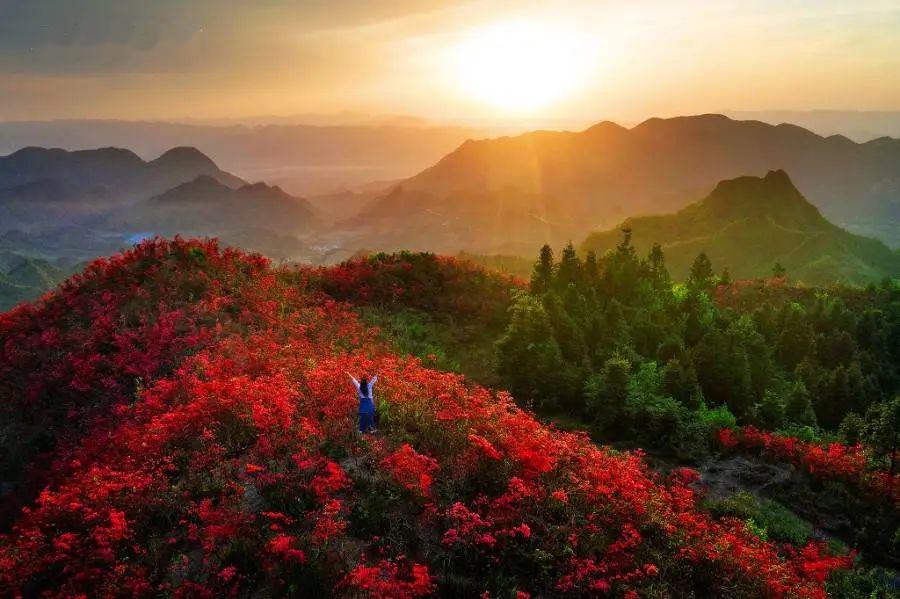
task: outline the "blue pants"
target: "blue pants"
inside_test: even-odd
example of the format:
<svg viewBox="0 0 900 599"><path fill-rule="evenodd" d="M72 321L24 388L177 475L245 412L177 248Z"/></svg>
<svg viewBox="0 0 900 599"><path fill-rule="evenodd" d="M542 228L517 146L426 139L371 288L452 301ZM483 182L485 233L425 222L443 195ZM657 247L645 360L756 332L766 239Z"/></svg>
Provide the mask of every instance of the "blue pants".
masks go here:
<svg viewBox="0 0 900 599"><path fill-rule="evenodd" d="M373 412L359 412L359 431L363 433L370 432L375 426L375 420Z"/></svg>

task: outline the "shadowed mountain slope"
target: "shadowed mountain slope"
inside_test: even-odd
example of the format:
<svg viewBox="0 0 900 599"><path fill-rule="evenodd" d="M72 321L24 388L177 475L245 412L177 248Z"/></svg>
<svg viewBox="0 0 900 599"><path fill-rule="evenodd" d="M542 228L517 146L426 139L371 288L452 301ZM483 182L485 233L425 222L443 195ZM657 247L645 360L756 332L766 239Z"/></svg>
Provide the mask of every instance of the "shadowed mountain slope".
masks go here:
<svg viewBox="0 0 900 599"><path fill-rule="evenodd" d="M313 209L306 200L289 195L278 187L263 183L247 184L233 189L209 175L201 175L195 179L177 186L136 205L122 216L122 224L133 230L151 231L159 233L181 233L214 235L238 229L268 228L284 232L296 233L306 231L317 222Z"/></svg>

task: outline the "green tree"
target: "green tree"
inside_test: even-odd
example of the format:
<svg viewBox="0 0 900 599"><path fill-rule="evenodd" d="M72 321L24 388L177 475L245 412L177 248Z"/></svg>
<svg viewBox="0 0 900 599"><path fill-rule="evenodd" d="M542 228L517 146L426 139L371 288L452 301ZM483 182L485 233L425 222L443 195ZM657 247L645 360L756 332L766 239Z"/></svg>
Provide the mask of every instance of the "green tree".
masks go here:
<svg viewBox="0 0 900 599"><path fill-rule="evenodd" d="M687 295L682 304L682 310L685 316L683 337L686 345L690 347L695 345L711 330L715 317L715 308L712 304L708 295L700 291L692 289L688 291Z"/></svg>
<svg viewBox="0 0 900 599"><path fill-rule="evenodd" d="M754 321L755 327L766 339L769 344L774 346L777 338L778 332L775 312L770 302L766 301L761 305L754 309L752 317Z"/></svg>
<svg viewBox="0 0 900 599"><path fill-rule="evenodd" d="M854 412L849 412L844 417L838 429L838 433L845 444L855 445L863 440L865 434L866 424L865 420L858 414Z"/></svg>
<svg viewBox="0 0 900 599"><path fill-rule="evenodd" d="M889 475L888 480L892 480L897 472L898 465L897 461L898 445L900 441L900 395L888 401L873 405L866 414L866 438L869 446L878 456L883 458L887 461ZM888 504L893 498L893 485L889 490Z"/></svg>
<svg viewBox="0 0 900 599"><path fill-rule="evenodd" d="M563 290L571 284L578 286L581 280L582 265L580 260L577 256L575 249L571 241L569 241L564 248L561 255L560 261L557 267L555 280L557 289Z"/></svg>
<svg viewBox="0 0 900 599"><path fill-rule="evenodd" d="M696 411L702 403L703 397L692 362L689 359L685 365L678 358L672 358L666 362L661 374L661 387L663 393L672 397L687 408Z"/></svg>
<svg viewBox="0 0 900 599"><path fill-rule="evenodd" d="M583 268L583 278L582 283L584 288L589 289L595 288L599 284L600 278L600 271L596 253L593 251L588 251L585 260Z"/></svg>
<svg viewBox="0 0 900 599"><path fill-rule="evenodd" d="M858 365L854 363L850 368L840 366L832 371L820 386L816 400L815 407L818 423L824 427L832 430L838 427L847 412L854 411L858 413L864 412L868 405L865 399L866 394L864 380L859 370Z"/></svg>
<svg viewBox="0 0 900 599"><path fill-rule="evenodd" d="M796 381L792 387L787 398L785 408L785 415L788 422L802 426L816 426L816 417L812 405L811 396L805 385L802 381Z"/></svg>
<svg viewBox="0 0 900 599"><path fill-rule="evenodd" d="M589 418L604 427L608 427L617 421L620 414L626 409L629 393L629 382L630 364L626 359L614 357L606 361L600 372L588 378L584 388L584 396L586 412Z"/></svg>
<svg viewBox="0 0 900 599"><path fill-rule="evenodd" d="M783 321L776 343L775 354L779 362L788 370L792 370L809 354L813 353L815 349L815 334L811 325L804 321L802 310L798 306L795 310L787 307L788 312L786 316L783 312L779 319Z"/></svg>
<svg viewBox="0 0 900 599"><path fill-rule="evenodd" d="M757 422L764 428L768 430L774 430L779 428L784 424L786 408L784 400L778 393L769 388L765 393L761 402L756 406L755 413Z"/></svg>
<svg viewBox="0 0 900 599"><path fill-rule="evenodd" d="M567 383L564 379L565 365L560 348L555 338L553 328L541 302L529 294L521 294L511 308L510 325L495 345L495 366L498 374L515 397L520 400L532 399L543 407L555 407L560 394L566 390Z"/></svg>
<svg viewBox="0 0 900 599"><path fill-rule="evenodd" d="M627 321L624 308L618 300L613 299L607 306L603 314L601 325L601 332L595 345L595 352L601 363L617 352L623 352L630 346L631 342L630 328Z"/></svg>
<svg viewBox="0 0 900 599"><path fill-rule="evenodd" d="M562 353L562 358L571 366L581 366L587 357L585 341L583 334L583 328L578 325L568 312L562 300L554 290L543 295L544 310L552 328L553 334Z"/></svg>
<svg viewBox="0 0 900 599"><path fill-rule="evenodd" d="M711 263L705 252L701 252L695 259L690 269L688 282L693 289L704 290L709 289L712 285L714 273Z"/></svg>
<svg viewBox="0 0 900 599"><path fill-rule="evenodd" d="M756 330L753 319L748 315L743 315L732 322L728 327L726 333L733 347L739 347L746 354L750 371L752 389L756 398L761 398L770 385L775 372L775 367L772 357L772 352L764 337Z"/></svg>
<svg viewBox="0 0 900 599"><path fill-rule="evenodd" d="M731 412L740 417L746 416L753 402L752 382L749 361L743 348L729 339L726 335L714 327L694 349L692 354L698 378L704 397L714 406L727 405Z"/></svg>
<svg viewBox="0 0 900 599"><path fill-rule="evenodd" d="M776 262L773 267L772 271L773 277L780 278L785 276L787 272L785 267L778 262Z"/></svg>
<svg viewBox="0 0 900 599"><path fill-rule="evenodd" d="M541 294L547 291L550 287L553 280L554 268L554 260L552 248L546 244L541 248L538 261L535 263L531 277L530 288L532 294Z"/></svg>
<svg viewBox="0 0 900 599"><path fill-rule="evenodd" d="M635 294L640 276L640 261L637 256L635 249L631 242L632 231L625 227L623 231L623 239L613 252L605 257L604 261L603 278L606 295L613 297L626 304L630 303Z"/></svg>
<svg viewBox="0 0 900 599"><path fill-rule="evenodd" d="M666 267L663 251L659 243L654 243L648 255L647 262L648 273L654 288L658 290L669 289L671 285L671 281L669 273Z"/></svg>

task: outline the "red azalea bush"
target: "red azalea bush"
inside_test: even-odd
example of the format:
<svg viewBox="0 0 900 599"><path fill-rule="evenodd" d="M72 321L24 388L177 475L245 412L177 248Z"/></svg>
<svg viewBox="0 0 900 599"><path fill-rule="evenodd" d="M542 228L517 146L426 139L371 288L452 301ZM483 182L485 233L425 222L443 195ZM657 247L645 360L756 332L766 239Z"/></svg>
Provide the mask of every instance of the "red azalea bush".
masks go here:
<svg viewBox="0 0 900 599"><path fill-rule="evenodd" d="M418 360L399 358L377 343L346 307L298 287L297 274L272 271L263 261L201 242L155 240L92 268L43 301L0 316L4 361L0 400L24 431L46 410L59 430L39 494L17 514L11 530L0 538L0 595L93 596L166 594L209 597L289 594L418 597L437 592L466 596L639 594L825 597L824 581L834 569L851 567L852 556L829 554L823 546L781 547L760 539L740 520L716 520L699 509L687 473L664 480L652 472L639 455L597 447L583 434L564 433L543 425L506 395L467 383L462 377L425 368ZM353 431L357 400L345 380L345 371L379 373L378 399L384 407L379 437L359 436ZM152 356L129 369L126 357L138 360L139 346Z"/></svg>
<svg viewBox="0 0 900 599"><path fill-rule="evenodd" d="M893 497L900 505L900 475L894 475L892 482L887 470L871 470L867 468L867 458L865 450L861 445L849 446L838 443L821 444L803 441L793 437L759 430L752 426L737 429L723 428L716 432L717 441L722 448L730 451L740 449L754 451L767 458L789 462L813 476L818 478L839 480L860 487L868 492Z"/></svg>
<svg viewBox="0 0 900 599"><path fill-rule="evenodd" d="M380 464L383 469L389 473L392 478L407 490L422 496L429 496L434 473L440 469L437 461L432 458L419 454L408 444L403 444L400 448L383 459Z"/></svg>
<svg viewBox="0 0 900 599"><path fill-rule="evenodd" d="M390 305L397 304L434 313L450 313L463 317L469 316L488 323L505 323L507 310L515 290L525 288L526 283L514 277L485 269L473 263L453 257L421 253L402 252L395 254L377 254L348 261L334 267L313 269L306 272L312 283L334 298L358 304Z"/></svg>

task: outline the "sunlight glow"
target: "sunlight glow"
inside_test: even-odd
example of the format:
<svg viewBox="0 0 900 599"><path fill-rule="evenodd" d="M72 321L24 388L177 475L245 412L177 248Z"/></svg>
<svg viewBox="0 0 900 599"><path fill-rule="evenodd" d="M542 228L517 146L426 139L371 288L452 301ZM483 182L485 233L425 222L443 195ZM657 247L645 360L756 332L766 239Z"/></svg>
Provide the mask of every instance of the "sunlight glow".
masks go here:
<svg viewBox="0 0 900 599"><path fill-rule="evenodd" d="M578 31L530 21L512 21L495 24L474 30L453 50L453 61L458 81L464 93L485 103L510 112L527 113L566 98L583 86L591 74L596 59L595 44Z"/></svg>

